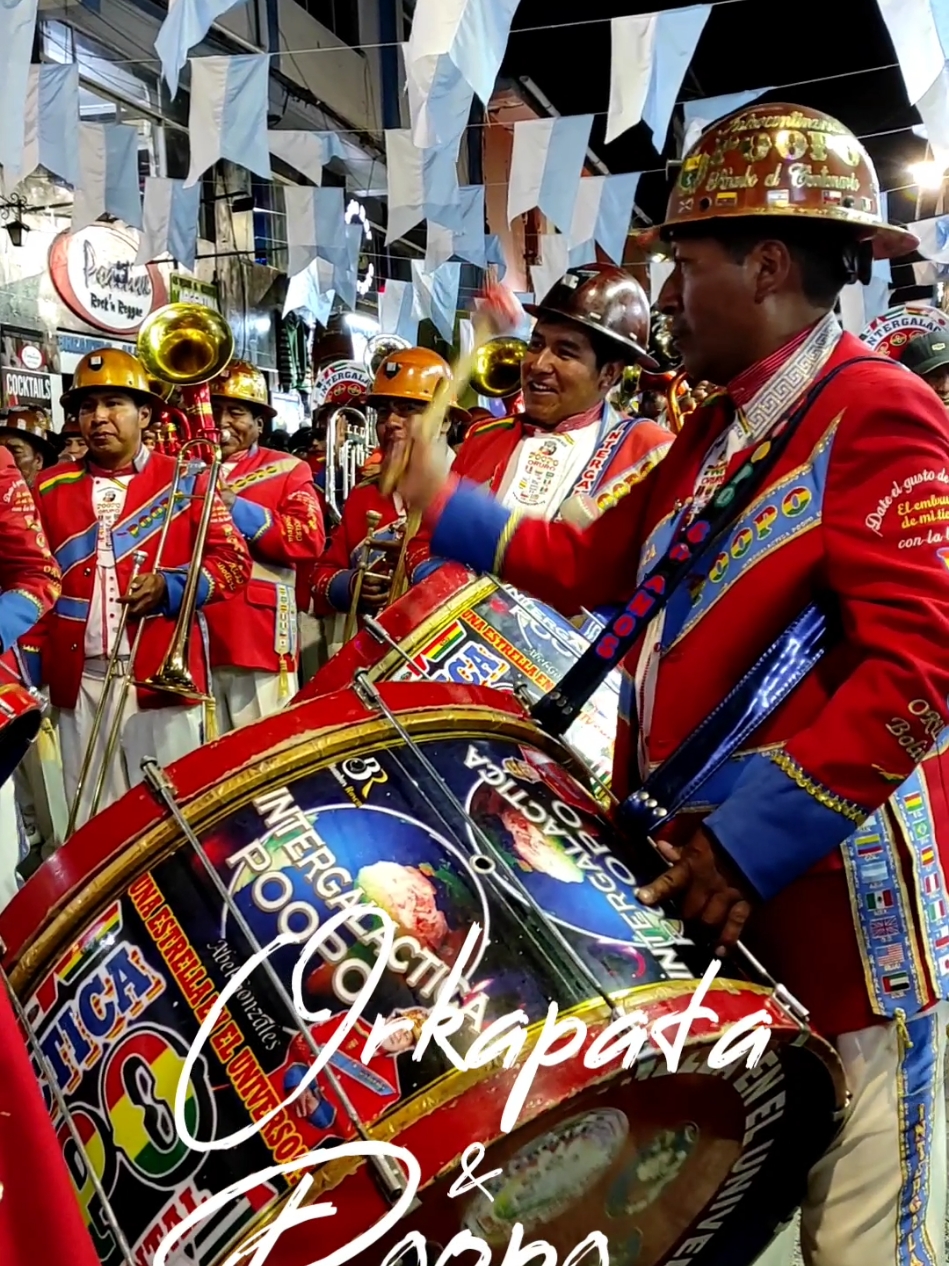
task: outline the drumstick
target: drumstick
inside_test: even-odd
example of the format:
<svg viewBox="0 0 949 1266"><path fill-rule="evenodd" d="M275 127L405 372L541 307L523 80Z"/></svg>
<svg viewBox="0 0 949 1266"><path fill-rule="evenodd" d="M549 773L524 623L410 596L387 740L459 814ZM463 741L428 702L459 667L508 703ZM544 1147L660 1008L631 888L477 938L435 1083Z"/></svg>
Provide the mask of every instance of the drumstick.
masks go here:
<svg viewBox="0 0 949 1266"><path fill-rule="evenodd" d="M459 399L468 386L479 349L491 336L491 330L484 326L479 329L472 347L457 360L452 372L452 379L439 390L418 423L416 435L406 443L403 450L380 474L380 488L383 494L390 497L406 471L414 442L431 444L439 434L452 403L452 395ZM402 547L390 590L390 602L400 598L407 588L406 573L407 548L421 526L422 513L412 509L407 515Z"/></svg>

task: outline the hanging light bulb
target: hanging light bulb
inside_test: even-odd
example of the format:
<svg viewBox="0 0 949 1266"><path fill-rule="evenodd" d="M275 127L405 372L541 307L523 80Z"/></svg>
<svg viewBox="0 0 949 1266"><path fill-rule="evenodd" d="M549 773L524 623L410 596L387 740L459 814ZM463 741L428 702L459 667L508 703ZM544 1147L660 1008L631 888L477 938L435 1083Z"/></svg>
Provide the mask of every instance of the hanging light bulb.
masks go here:
<svg viewBox="0 0 949 1266"><path fill-rule="evenodd" d="M944 176L944 170L936 161L926 160L909 165L908 170L915 184L923 191L938 192L942 187Z"/></svg>

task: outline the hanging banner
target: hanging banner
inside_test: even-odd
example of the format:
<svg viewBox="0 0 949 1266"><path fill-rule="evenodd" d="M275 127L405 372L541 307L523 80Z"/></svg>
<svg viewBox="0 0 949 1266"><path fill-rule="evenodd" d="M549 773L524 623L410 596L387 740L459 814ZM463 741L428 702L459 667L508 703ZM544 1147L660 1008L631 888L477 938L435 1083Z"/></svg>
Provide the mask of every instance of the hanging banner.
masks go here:
<svg viewBox="0 0 949 1266"><path fill-rule="evenodd" d="M48 354L45 338L41 333L4 328L0 342L0 378L2 382L2 401L5 406L31 406L49 410L52 396Z"/></svg>
<svg viewBox="0 0 949 1266"><path fill-rule="evenodd" d="M218 289L216 285L199 281L192 277L177 273L172 273L169 282L169 302L174 303L190 303L206 307L219 312L220 308Z"/></svg>
<svg viewBox="0 0 949 1266"><path fill-rule="evenodd" d="M109 226L93 224L77 233L61 233L52 243L49 256L49 269L54 287L66 306L87 324L111 334L134 335L150 313L167 302L166 288L156 265L136 265L137 243L126 233Z"/></svg>

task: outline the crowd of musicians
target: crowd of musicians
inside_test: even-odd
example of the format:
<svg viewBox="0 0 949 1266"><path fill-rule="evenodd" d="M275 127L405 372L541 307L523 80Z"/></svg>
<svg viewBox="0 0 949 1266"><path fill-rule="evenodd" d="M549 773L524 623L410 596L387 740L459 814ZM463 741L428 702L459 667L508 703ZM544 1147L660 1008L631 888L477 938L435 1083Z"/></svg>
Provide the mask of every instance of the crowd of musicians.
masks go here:
<svg viewBox="0 0 949 1266"><path fill-rule="evenodd" d="M236 360L209 385L222 462L217 488L208 489L200 472L181 484L162 540L176 466L158 423L166 404L134 355L114 348L90 353L80 363L62 403L68 421L54 436L37 410L9 410L0 430L10 511L3 516L1 631L5 677L41 691L49 705L39 740L0 793L0 903L7 904L27 871L76 829L140 781L146 755L168 765L214 737L274 713L356 629L361 615L380 611L393 597L393 573L401 567L407 585L423 579L439 566L423 533L405 542L405 510L397 491L383 492L381 472L414 417L429 410L452 377L448 363L434 351L418 347L394 350L378 364L369 394L354 401L375 441L352 489L339 484L348 427L330 427L331 453L325 451L332 408L319 408L313 426L292 436L276 427L263 373ZM660 377L613 407L625 372L651 337L649 301L634 277L615 267L570 273L544 300L502 416L450 402L438 441L445 465L493 490L506 506L523 513L584 521L621 497L665 454L674 436ZM189 639L190 677L209 702L147 688L173 637L207 494L214 501L199 563L195 636Z"/></svg>
<svg viewBox="0 0 949 1266"><path fill-rule="evenodd" d="M938 1266L945 1261L947 1146L945 1085L949 1047L949 342L942 333L909 341L898 366L841 329L835 313L843 286L871 279L873 260L903 257L920 243L884 218L877 175L859 140L833 118L800 106L754 105L709 128L682 161L664 223L639 234L644 249L663 248L674 262L658 300L690 378L661 386L649 302L633 276L614 266L570 270L535 307L514 404L500 416L463 409L448 362L423 347L396 349L381 361L362 406L376 445L345 498L335 480L348 433L320 411L298 454L277 429L262 373L236 361L209 384L219 457L184 477L156 422L166 405L135 356L110 348L84 357L62 402L69 419L58 454L36 415L12 412L0 436L0 647L6 676L47 694L49 722L13 779L0 785L0 906L11 900L28 843L52 846L141 780L146 755L166 765L214 737L273 713L291 700L300 681L398 593L451 561L496 576L573 617L592 610L606 626L590 658L622 670L613 784L622 829L654 836L670 868L636 892L644 906L675 906L725 954L740 938L807 1008L812 1026L835 1046L852 1098L848 1117L802 1192L802 1242L806 1266ZM539 724L561 734L576 701L566 680L548 695ZM193 691L158 688L175 643ZM753 1095L784 1102L769 1073ZM179 644L181 622L194 610L194 635ZM650 791L663 776L671 812Z"/></svg>

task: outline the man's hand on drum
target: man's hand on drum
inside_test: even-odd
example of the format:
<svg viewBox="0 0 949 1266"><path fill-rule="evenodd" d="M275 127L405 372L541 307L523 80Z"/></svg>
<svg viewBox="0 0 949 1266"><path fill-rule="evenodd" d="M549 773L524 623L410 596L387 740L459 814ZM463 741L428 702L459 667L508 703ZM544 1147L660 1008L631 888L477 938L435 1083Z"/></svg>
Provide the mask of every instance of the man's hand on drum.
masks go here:
<svg viewBox="0 0 949 1266"><path fill-rule="evenodd" d="M673 863L668 871L636 893L645 905L661 905L676 897L681 918L701 923L717 940L719 954L734 947L751 912L754 895L750 886L722 849L701 827L683 847L659 844L662 855Z"/></svg>

